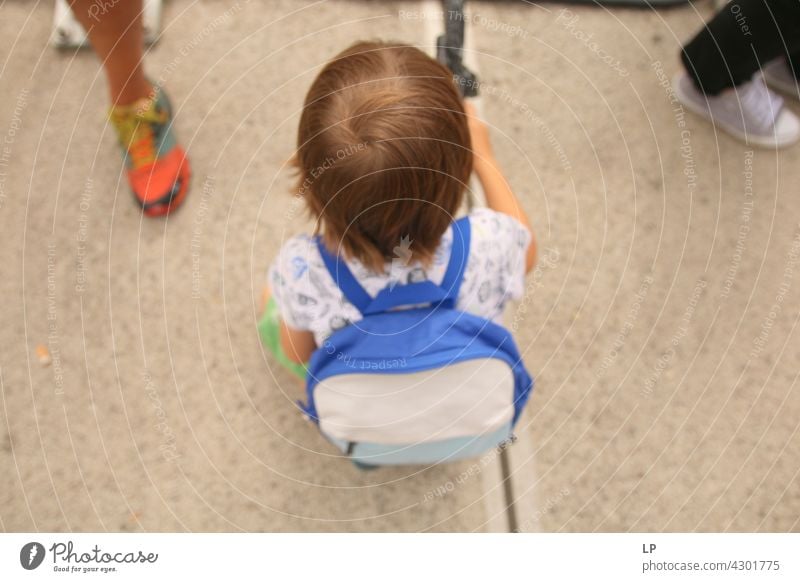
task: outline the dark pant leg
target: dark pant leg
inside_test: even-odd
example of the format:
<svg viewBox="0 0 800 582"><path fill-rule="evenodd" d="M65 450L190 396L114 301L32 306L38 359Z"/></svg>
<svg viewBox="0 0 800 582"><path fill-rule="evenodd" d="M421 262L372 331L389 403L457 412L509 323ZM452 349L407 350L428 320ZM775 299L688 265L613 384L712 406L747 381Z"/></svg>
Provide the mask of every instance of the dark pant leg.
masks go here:
<svg viewBox="0 0 800 582"><path fill-rule="evenodd" d="M800 0L733 0L715 15L683 49L681 56L687 72L701 90L708 95L715 95L723 90L750 80L755 72L765 63L780 56L800 57ZM796 73L800 71L800 63L790 57L791 64Z"/></svg>
<svg viewBox="0 0 800 582"><path fill-rule="evenodd" d="M787 60L789 65L790 71L791 69L796 79L800 79L800 50L790 53Z"/></svg>

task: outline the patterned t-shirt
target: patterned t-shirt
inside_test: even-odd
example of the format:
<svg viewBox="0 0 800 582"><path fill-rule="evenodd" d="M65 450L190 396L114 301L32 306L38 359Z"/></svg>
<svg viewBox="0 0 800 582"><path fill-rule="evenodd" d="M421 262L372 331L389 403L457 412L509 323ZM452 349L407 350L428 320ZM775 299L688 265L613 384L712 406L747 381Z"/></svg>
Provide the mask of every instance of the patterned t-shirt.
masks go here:
<svg viewBox="0 0 800 582"><path fill-rule="evenodd" d="M511 299L520 299L524 293L525 259L532 234L515 218L486 208L471 211L470 220L472 233L469 257L456 304L456 308L500 323L505 303ZM318 346L334 332L361 319L361 314L343 295L324 265L313 238L307 235L298 235L287 240L269 270L269 278L272 294L284 322L292 329L312 331ZM373 297L389 284L404 284L428 279L437 284L441 284L450 255L453 229L448 229L443 236L430 267L426 269L413 259L413 241L400 241L395 251L397 259L388 262L384 273L373 273L357 260L345 261L364 290Z"/></svg>

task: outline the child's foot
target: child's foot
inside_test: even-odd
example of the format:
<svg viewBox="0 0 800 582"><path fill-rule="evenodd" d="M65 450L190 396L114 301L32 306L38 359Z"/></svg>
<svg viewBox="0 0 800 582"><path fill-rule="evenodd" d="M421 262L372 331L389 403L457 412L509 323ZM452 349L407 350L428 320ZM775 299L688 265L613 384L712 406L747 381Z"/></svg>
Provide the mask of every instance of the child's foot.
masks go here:
<svg viewBox="0 0 800 582"><path fill-rule="evenodd" d="M762 70L763 76L767 84L773 89L781 92L796 99L800 99L800 89L798 86L798 82L791 70L788 63L785 58L781 57L771 61L764 66Z"/></svg>
<svg viewBox="0 0 800 582"><path fill-rule="evenodd" d="M136 200L146 216L159 216L167 214L181 204L188 190L190 174L189 162L183 149L177 145L172 130L172 116L170 104L162 90L156 87L152 95L130 105L113 107L110 113L110 119L116 130L120 144L124 152L128 181Z"/></svg>
<svg viewBox="0 0 800 582"><path fill-rule="evenodd" d="M698 90L689 76L683 73L674 78L673 86L678 98L688 109L712 122L716 126L750 145L775 148L787 146L796 142L800 137L800 120L785 106L782 98L768 89L760 75L755 77L751 81L717 95L708 97Z"/></svg>

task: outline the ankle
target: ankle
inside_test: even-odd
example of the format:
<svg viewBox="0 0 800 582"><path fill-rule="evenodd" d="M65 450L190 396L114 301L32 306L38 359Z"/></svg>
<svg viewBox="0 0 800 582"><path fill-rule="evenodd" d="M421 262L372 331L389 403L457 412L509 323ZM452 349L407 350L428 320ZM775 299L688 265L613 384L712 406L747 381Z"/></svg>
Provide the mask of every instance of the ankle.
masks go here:
<svg viewBox="0 0 800 582"><path fill-rule="evenodd" d="M134 83L130 81L119 87L111 87L110 93L111 103L111 107L122 106L129 106L143 99L153 98L155 90L154 86L145 79Z"/></svg>

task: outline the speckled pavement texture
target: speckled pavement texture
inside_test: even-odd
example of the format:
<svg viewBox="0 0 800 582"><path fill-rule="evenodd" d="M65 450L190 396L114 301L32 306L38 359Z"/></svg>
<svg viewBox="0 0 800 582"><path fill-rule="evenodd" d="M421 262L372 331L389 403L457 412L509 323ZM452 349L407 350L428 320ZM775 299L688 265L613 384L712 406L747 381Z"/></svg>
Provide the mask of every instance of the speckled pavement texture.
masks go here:
<svg viewBox="0 0 800 582"><path fill-rule="evenodd" d="M0 529L7 531L484 531L493 517L482 479L467 464L361 472L342 461L292 405L303 390L265 355L255 331L259 297L267 265L283 239L310 226L289 195L292 177L289 169L300 105L314 74L327 59L356 39L377 38L427 44L417 2L165 1L163 39L147 54L147 74L166 85L177 109L177 133L191 155L195 178L185 206L167 220L143 220L126 188L112 132L106 122L106 89L98 64L90 52L58 52L48 46L52 5L15 0L4 3L0 20L0 298ZM798 385L800 290L800 146L783 151L753 150L718 132L672 103L665 84L678 69L677 50L712 12L709 2L661 11L474 2L468 41L479 65L484 112L492 128L496 152L537 231L541 253L524 299L507 314L538 386L518 432L526 453L513 456L518 529L528 531L800 531L800 391ZM36 352L45 345L53 361L43 366Z"/></svg>

